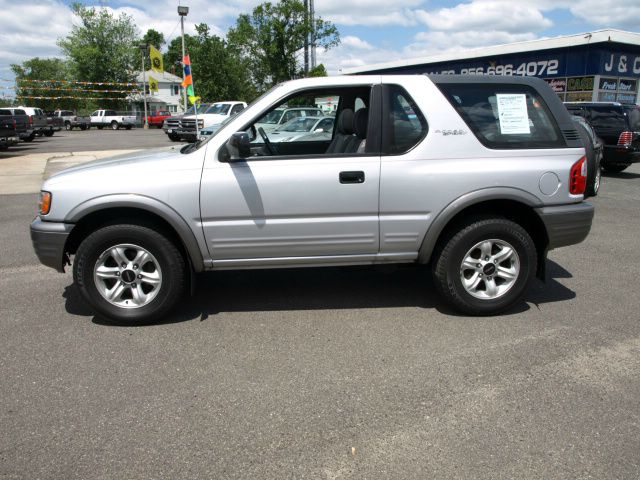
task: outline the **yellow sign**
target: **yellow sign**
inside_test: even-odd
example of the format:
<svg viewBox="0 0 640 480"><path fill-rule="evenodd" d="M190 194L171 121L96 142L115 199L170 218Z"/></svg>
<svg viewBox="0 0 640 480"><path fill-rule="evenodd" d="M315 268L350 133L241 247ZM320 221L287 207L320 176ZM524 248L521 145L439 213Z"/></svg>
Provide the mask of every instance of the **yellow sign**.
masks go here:
<svg viewBox="0 0 640 480"><path fill-rule="evenodd" d="M159 92L159 87L158 80L150 76L149 79L149 91L152 92Z"/></svg>
<svg viewBox="0 0 640 480"><path fill-rule="evenodd" d="M160 51L155 48L150 44L150 50L151 66L153 70L158 73L163 73L164 69L163 68L163 57Z"/></svg>

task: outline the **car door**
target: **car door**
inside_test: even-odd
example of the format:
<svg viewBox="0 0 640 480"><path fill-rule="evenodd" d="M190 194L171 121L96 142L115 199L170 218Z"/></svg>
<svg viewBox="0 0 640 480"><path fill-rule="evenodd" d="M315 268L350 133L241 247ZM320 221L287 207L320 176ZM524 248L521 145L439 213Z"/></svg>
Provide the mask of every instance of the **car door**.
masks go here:
<svg viewBox="0 0 640 480"><path fill-rule="evenodd" d="M202 227L214 266L258 265L325 262L332 256L335 262L352 262L356 259L377 254L379 248L378 207L380 166L379 146L372 140L364 153L351 153L296 155L261 155L234 162L208 161L203 171L201 190ZM370 128L380 128L380 109L371 107L368 118ZM380 92L367 85L368 103Z"/></svg>

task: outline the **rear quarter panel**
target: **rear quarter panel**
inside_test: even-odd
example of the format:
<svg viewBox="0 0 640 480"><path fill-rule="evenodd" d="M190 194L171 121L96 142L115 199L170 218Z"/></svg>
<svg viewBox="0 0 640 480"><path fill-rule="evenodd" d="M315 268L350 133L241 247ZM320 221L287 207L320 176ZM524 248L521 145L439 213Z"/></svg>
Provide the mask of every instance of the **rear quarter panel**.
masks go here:
<svg viewBox="0 0 640 480"><path fill-rule="evenodd" d="M402 85L416 102L427 120L429 130L426 138L412 150L402 155L383 156L381 162L380 201L380 249L381 253L402 252L418 252L426 234L438 234L428 231L434 220L454 201L470 193L492 188L509 192L525 204L552 205L580 202L583 197L570 195L568 191L569 172L572 165L584 155L584 148L531 149L525 150L491 150L481 143L439 90L426 76L403 79ZM397 83L394 79L382 77L383 83ZM545 194L541 190L541 182L545 184Z"/></svg>

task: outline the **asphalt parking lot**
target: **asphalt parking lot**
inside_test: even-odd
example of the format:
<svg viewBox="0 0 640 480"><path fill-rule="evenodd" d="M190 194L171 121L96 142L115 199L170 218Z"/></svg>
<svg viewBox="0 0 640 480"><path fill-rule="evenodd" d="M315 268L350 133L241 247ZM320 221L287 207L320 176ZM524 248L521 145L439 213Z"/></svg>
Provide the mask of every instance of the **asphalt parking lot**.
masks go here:
<svg viewBox="0 0 640 480"><path fill-rule="evenodd" d="M100 130L93 128L85 131L75 129L71 131L64 130L57 132L51 137L37 137L31 142L20 142L16 145L12 146L6 151L0 153L0 159L7 157L12 157L29 154L45 152L49 153L64 152L98 151L118 149L140 149L179 145L180 142L171 142L162 129L151 128L147 130L140 128L134 128L130 130L123 129L116 131L109 129Z"/></svg>
<svg viewBox="0 0 640 480"><path fill-rule="evenodd" d="M118 325L94 317L78 297L69 273L62 275L39 265L30 245L28 226L36 210L36 195L0 195L0 305L0 405L0 478L318 478L322 479L531 478L631 479L640 477L640 301L638 290L640 219L640 164L619 175L604 178L592 233L583 244L550 252L547 284L537 283L521 307L500 317L472 318L455 315L437 300L426 270L415 268L336 268L212 273L200 278L196 292L166 323L141 327Z"/></svg>

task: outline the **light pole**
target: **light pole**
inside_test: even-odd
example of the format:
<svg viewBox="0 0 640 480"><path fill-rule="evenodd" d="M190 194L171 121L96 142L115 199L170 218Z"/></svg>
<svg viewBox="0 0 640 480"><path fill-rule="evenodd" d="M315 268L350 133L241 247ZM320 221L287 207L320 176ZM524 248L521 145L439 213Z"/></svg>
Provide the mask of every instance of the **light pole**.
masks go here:
<svg viewBox="0 0 640 480"><path fill-rule="evenodd" d="M145 60L146 52L148 47L147 44L138 44L141 51L142 64L143 84L143 93L144 109L144 113L143 128L148 129L147 101L146 96L146 81Z"/></svg>
<svg viewBox="0 0 640 480"><path fill-rule="evenodd" d="M185 52L184 25L184 17L186 17L189 11L189 7L185 6L178 6L177 11L180 17L181 25L182 49L182 60L184 62ZM188 107L187 98L186 88L183 87L183 92L184 110L186 111ZM183 79L184 81L184 64L183 62Z"/></svg>

